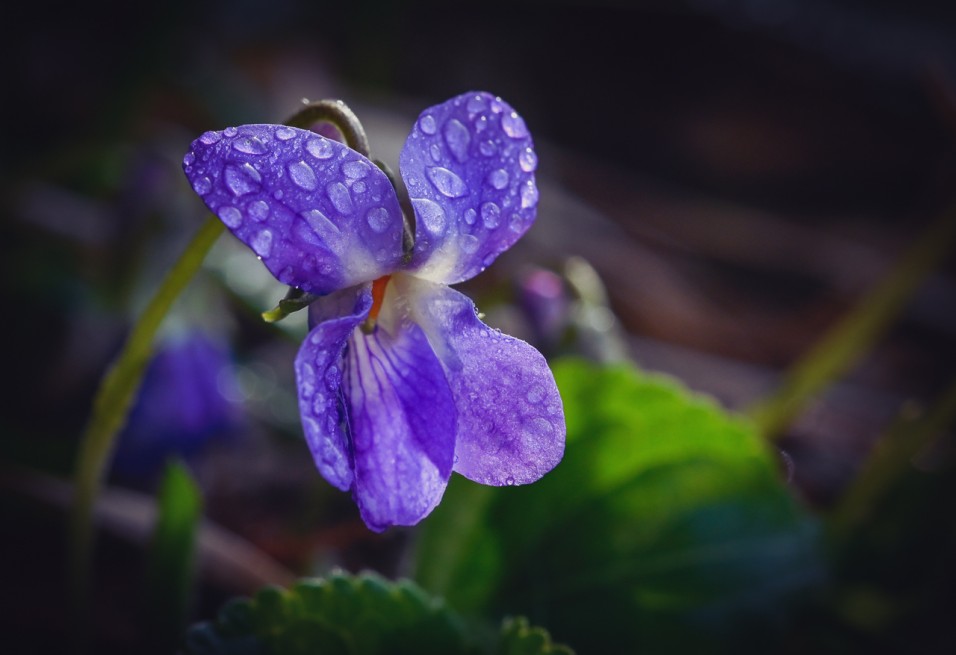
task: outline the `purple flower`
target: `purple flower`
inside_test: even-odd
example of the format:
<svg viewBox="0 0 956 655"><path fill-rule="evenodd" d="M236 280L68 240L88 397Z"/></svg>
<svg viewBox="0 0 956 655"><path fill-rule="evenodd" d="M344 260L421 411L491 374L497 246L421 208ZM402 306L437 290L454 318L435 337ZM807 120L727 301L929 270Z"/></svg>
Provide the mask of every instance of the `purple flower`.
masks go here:
<svg viewBox="0 0 956 655"><path fill-rule="evenodd" d="M322 296L310 306L310 331L295 358L299 403L306 438L320 472L332 485L351 492L367 525L374 530L417 523L438 504L453 470L474 481L490 485L526 484L537 480L560 461L564 449L565 425L561 401L551 372L537 349L482 324L470 299L447 286L475 277L525 232L535 218L538 193L534 177L537 160L525 122L504 101L486 93L470 92L424 111L418 119L400 154L400 168L415 215L414 247L403 250L403 221L397 193L383 172L361 154L312 132L279 125L249 125L201 135L184 159L185 174L208 207L253 251L282 283Z"/></svg>

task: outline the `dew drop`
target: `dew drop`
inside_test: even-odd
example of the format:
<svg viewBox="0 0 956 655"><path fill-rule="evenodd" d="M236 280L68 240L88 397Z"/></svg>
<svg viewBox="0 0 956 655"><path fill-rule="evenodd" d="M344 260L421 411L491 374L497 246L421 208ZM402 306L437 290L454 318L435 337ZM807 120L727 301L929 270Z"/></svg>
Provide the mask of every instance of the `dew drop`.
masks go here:
<svg viewBox="0 0 956 655"><path fill-rule="evenodd" d="M265 153L268 149L264 143L255 136L245 136L233 142L233 148L238 151L246 154L255 155L260 155Z"/></svg>
<svg viewBox="0 0 956 655"><path fill-rule="evenodd" d="M316 137L308 139L306 143L306 150L314 157L318 159L328 159L334 154L333 149L330 143L327 139L317 136Z"/></svg>
<svg viewBox="0 0 956 655"><path fill-rule="evenodd" d="M435 235L439 235L443 233L446 223L446 219L444 211L440 205L428 199L420 198L422 199L412 199L412 203L415 211L416 217L420 219L428 231Z"/></svg>
<svg viewBox="0 0 956 655"><path fill-rule="evenodd" d="M496 113L500 113L504 110L505 106L503 100L499 97L495 97L491 103L491 108L492 112Z"/></svg>
<svg viewBox="0 0 956 655"><path fill-rule="evenodd" d="M524 121L516 112L510 112L502 117L501 127L507 135L512 138L520 138L527 137L529 134Z"/></svg>
<svg viewBox="0 0 956 655"><path fill-rule="evenodd" d="M351 214L353 210L353 205L351 196L347 187L342 182L333 182L327 186L327 193L334 207L340 212L344 214Z"/></svg>
<svg viewBox="0 0 956 655"><path fill-rule="evenodd" d="M226 206L219 209L218 214L220 218L227 227L233 229L237 228L241 225L243 218L242 213L237 208L230 206Z"/></svg>
<svg viewBox="0 0 956 655"><path fill-rule="evenodd" d="M188 152L184 157L183 162L184 166L189 167L195 162L195 156L192 152Z"/></svg>
<svg viewBox="0 0 956 655"><path fill-rule="evenodd" d="M326 410L326 399L323 393L316 393L313 399L313 405L312 409L314 414L323 414Z"/></svg>
<svg viewBox="0 0 956 655"><path fill-rule="evenodd" d="M479 331L479 336L483 338L488 338L489 334L488 330L483 329Z"/></svg>
<svg viewBox="0 0 956 655"><path fill-rule="evenodd" d="M464 196L467 192L467 187L462 179L452 171L442 167L432 167L427 169L427 174L434 187L443 195L450 198L456 198Z"/></svg>
<svg viewBox="0 0 956 655"><path fill-rule="evenodd" d="M314 170L304 161L299 161L288 164L288 170L290 177L295 185L306 191L314 191L317 186L317 181Z"/></svg>
<svg viewBox="0 0 956 655"><path fill-rule="evenodd" d="M223 134L227 137L232 137L236 136L237 132L237 128L233 127L228 127L223 130Z"/></svg>
<svg viewBox="0 0 956 655"><path fill-rule="evenodd" d="M222 133L218 132L209 131L202 134L199 140L206 145L212 145L220 141L222 137Z"/></svg>
<svg viewBox="0 0 956 655"><path fill-rule="evenodd" d="M441 151L440 147L436 144L432 144L429 150L433 161L437 163L441 161Z"/></svg>
<svg viewBox="0 0 956 655"><path fill-rule="evenodd" d="M202 177L197 179L193 183L193 187L196 193L202 196L207 194L211 191L212 183L208 177Z"/></svg>
<svg viewBox="0 0 956 655"><path fill-rule="evenodd" d="M479 146L479 150L482 155L488 157L492 156L496 153L497 149L496 145L493 141L487 140L481 142Z"/></svg>
<svg viewBox="0 0 956 655"><path fill-rule="evenodd" d="M261 176L257 170L249 163L245 163L239 167L230 165L225 168L224 176L225 184L235 197L251 193L260 189Z"/></svg>
<svg viewBox="0 0 956 655"><path fill-rule="evenodd" d="M543 387L539 385L536 385L527 391L526 398L529 403L535 404L541 402L545 396L545 392Z"/></svg>
<svg viewBox="0 0 956 655"><path fill-rule="evenodd" d="M280 188L279 190L277 190L273 193L273 197L277 200L283 199L284 193Z"/></svg>
<svg viewBox="0 0 956 655"><path fill-rule="evenodd" d="M273 234L271 230L267 229L262 229L252 240L250 245L255 253L261 257L268 257L271 253L273 238Z"/></svg>
<svg viewBox="0 0 956 655"><path fill-rule="evenodd" d="M366 184L360 180L353 183L351 187L351 190L356 193L363 194L366 190Z"/></svg>
<svg viewBox="0 0 956 655"><path fill-rule="evenodd" d="M425 114L419 121L419 126L422 132L428 135L432 135L436 133L437 129L437 125L433 116L429 114Z"/></svg>
<svg viewBox="0 0 956 655"><path fill-rule="evenodd" d="M483 225L490 230L498 226L500 218L500 207L493 202L484 202L480 208Z"/></svg>
<svg viewBox="0 0 956 655"><path fill-rule="evenodd" d="M483 97L479 95L475 95L470 98L467 102L466 107L471 114L475 114L485 109L485 102Z"/></svg>
<svg viewBox="0 0 956 655"><path fill-rule="evenodd" d="M247 208L247 213L255 220L259 222L265 221L267 219L269 212L269 206L264 200L256 200L249 204Z"/></svg>
<svg viewBox="0 0 956 655"><path fill-rule="evenodd" d="M519 164L522 170L526 172L533 172L537 167L538 160L536 154L532 148L528 147L519 154Z"/></svg>
<svg viewBox="0 0 956 655"><path fill-rule="evenodd" d="M276 131L276 136L279 140L286 141L294 137L295 131L289 127L285 126L279 126Z"/></svg>
<svg viewBox="0 0 956 655"><path fill-rule="evenodd" d="M521 189L521 208L530 208L536 206L539 198L539 194L536 186L532 180L528 180L523 185Z"/></svg>
<svg viewBox="0 0 956 655"><path fill-rule="evenodd" d="M509 179L508 173L503 169L498 169L491 172L488 177L488 183L494 188L498 190L502 190L508 185Z"/></svg>
<svg viewBox="0 0 956 655"><path fill-rule="evenodd" d="M351 179L360 179L366 177L369 173L369 165L360 160L353 160L342 165L342 173L347 177Z"/></svg>
<svg viewBox="0 0 956 655"><path fill-rule="evenodd" d="M515 480L514 478L509 476L505 481L507 486L514 486L515 484Z"/></svg>
<svg viewBox="0 0 956 655"><path fill-rule="evenodd" d="M477 211L473 208L468 208L464 213L463 217L466 224L471 225L475 223L477 216Z"/></svg>
<svg viewBox="0 0 956 655"><path fill-rule="evenodd" d="M391 223L391 216L387 210L383 207L376 207L369 210L366 217L368 223L372 230L378 233L382 233L388 228Z"/></svg>
<svg viewBox="0 0 956 655"><path fill-rule="evenodd" d="M471 137L467 127L456 119L452 118L444 124L444 137L446 143L458 162L463 163L468 159L468 147L470 143Z"/></svg>
<svg viewBox="0 0 956 655"><path fill-rule="evenodd" d="M475 235L465 234L459 238L459 245L462 251L468 254L474 254L478 249L480 244L479 240Z"/></svg>
<svg viewBox="0 0 956 655"><path fill-rule="evenodd" d="M317 209L312 209L301 213L314 233L324 242L332 246L339 241L341 236L340 230L327 216Z"/></svg>

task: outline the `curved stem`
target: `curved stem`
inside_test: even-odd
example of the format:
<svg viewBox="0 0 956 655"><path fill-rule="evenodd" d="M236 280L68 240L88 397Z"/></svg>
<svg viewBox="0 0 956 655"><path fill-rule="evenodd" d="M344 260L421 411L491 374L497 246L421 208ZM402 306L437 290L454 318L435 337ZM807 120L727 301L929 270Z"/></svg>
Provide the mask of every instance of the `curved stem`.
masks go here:
<svg viewBox="0 0 956 655"><path fill-rule="evenodd" d="M210 218L201 228L165 278L130 333L121 351L102 380L94 401L92 412L81 439L74 480L74 497L71 520L71 598L78 641L84 644L87 636L93 536L93 517L94 507L117 436L124 424L152 353L154 337L169 309L199 268L206 254L223 230L223 225L217 218Z"/></svg>
<svg viewBox="0 0 956 655"><path fill-rule="evenodd" d="M307 129L317 122L325 122L335 126L343 136L346 145L366 157L370 158L370 147L365 131L358 118L348 106L340 100L322 100L309 103L285 122L289 126Z"/></svg>

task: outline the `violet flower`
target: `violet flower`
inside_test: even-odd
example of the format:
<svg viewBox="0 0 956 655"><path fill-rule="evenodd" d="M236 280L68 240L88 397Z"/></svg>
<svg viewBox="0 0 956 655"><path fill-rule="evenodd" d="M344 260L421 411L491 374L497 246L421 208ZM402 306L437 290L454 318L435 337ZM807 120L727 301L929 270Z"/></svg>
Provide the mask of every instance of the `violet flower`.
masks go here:
<svg viewBox="0 0 956 655"><path fill-rule="evenodd" d="M280 282L322 296L310 306L310 330L295 360L300 411L306 438L320 472L332 485L351 492L367 525L374 530L417 523L438 504L453 470L487 486L532 483L556 465L562 457L566 430L560 396L544 357L530 345L491 329L479 320L472 300L447 286L475 277L525 232L535 219L538 194L534 176L537 160L525 122L504 101L487 93L470 92L424 111L418 119L400 154L400 169L415 215L415 245L403 250L403 218L396 192L385 173L359 152L309 131L280 125L247 125L201 135L184 159L184 170L195 191L234 234L252 249Z"/></svg>

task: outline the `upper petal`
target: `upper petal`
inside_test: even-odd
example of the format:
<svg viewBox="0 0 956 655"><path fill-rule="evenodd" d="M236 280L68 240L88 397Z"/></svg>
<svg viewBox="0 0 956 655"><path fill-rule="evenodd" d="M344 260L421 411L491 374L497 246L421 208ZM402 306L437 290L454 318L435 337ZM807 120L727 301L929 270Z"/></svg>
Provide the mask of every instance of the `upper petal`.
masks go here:
<svg viewBox="0 0 956 655"><path fill-rule="evenodd" d="M300 347L295 362L299 406L305 437L320 472L329 482L343 491L351 488L354 480L352 450L345 424L346 413L342 385L344 353L349 336L368 315L373 300L368 285L345 290L322 299L337 305L346 311L336 317L323 320L312 329Z"/></svg>
<svg viewBox="0 0 956 655"><path fill-rule="evenodd" d="M425 110L416 122L400 154L400 169L416 215L416 236L413 257L406 269L418 276L432 281L453 284L471 278L485 268L502 252L511 246L530 226L535 218L538 196L534 173L537 163L532 140L522 118L502 100L484 92L470 92Z"/></svg>
<svg viewBox="0 0 956 655"><path fill-rule="evenodd" d="M353 493L363 518L370 528L380 531L391 525L414 525L439 503L452 470L456 427L455 405L442 368L420 327L405 321L390 331L382 323L370 334L354 330L347 357L347 395L349 403L349 426L354 451L355 479Z"/></svg>
<svg viewBox="0 0 956 655"><path fill-rule="evenodd" d="M396 269L402 258L402 218L395 191L385 174L367 159L344 145L306 130L279 125L246 125L205 134L193 142L183 161L186 176L202 199L236 236L252 249L281 282L319 295L375 279Z"/></svg>
<svg viewBox="0 0 956 655"><path fill-rule="evenodd" d="M453 289L407 276L395 276L400 291L409 301L414 319L422 326L445 368L448 381L454 395L458 418L454 470L476 482L492 485L523 484L533 482L557 465L563 456L566 430L561 399L553 376L543 356L529 344L488 327L479 320L471 300Z"/></svg>

